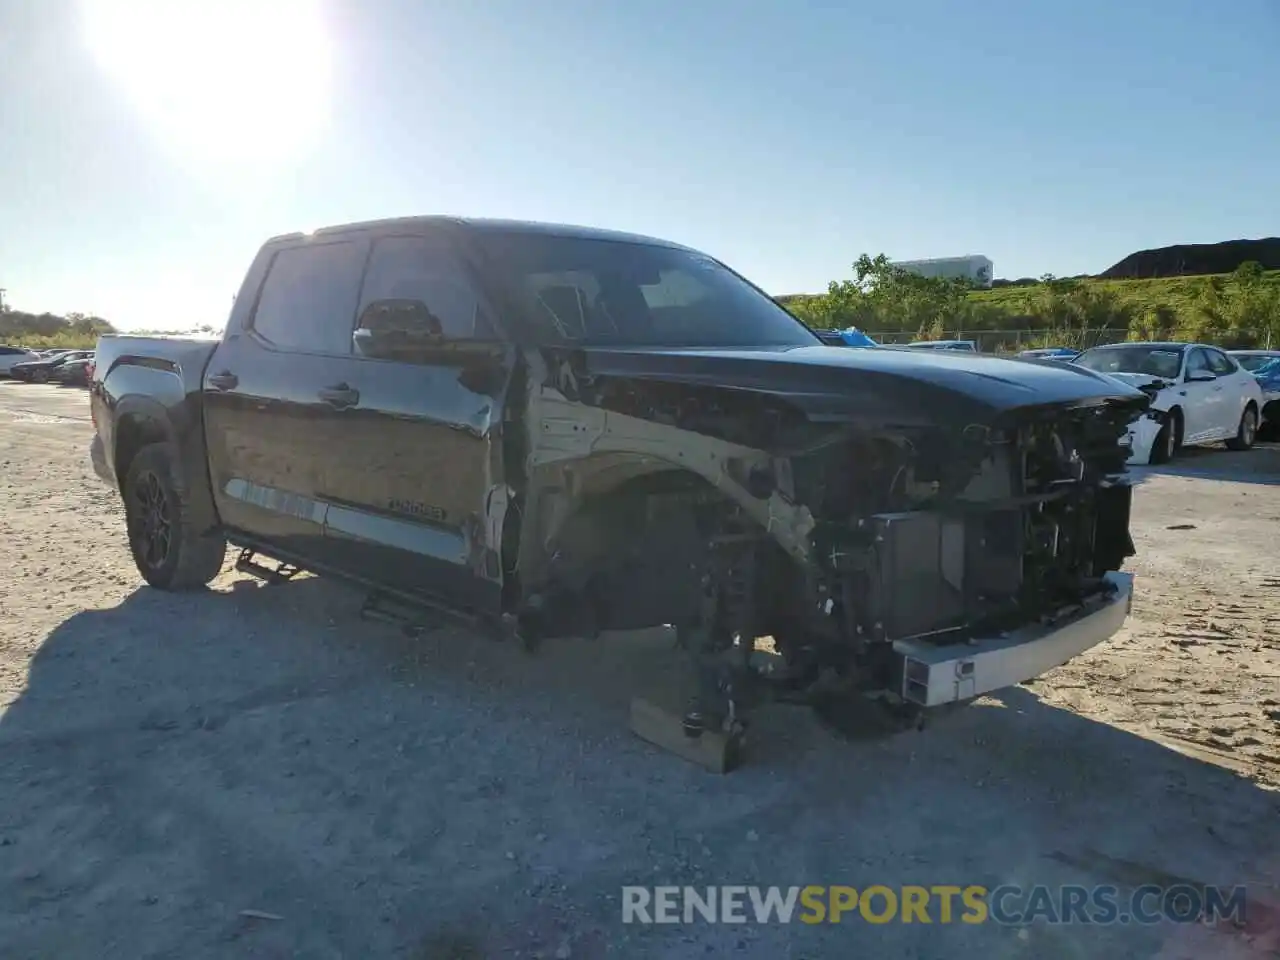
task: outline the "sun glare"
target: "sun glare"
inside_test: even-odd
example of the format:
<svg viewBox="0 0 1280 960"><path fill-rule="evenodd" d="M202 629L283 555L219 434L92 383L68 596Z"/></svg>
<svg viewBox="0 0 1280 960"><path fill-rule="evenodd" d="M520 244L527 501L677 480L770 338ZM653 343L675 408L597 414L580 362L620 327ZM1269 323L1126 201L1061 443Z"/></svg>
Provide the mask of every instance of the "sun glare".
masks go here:
<svg viewBox="0 0 1280 960"><path fill-rule="evenodd" d="M258 164L295 160L303 156L325 123L329 100L330 49L318 0L82 0L81 21L87 46L112 82L119 85L157 138L192 162Z"/></svg>

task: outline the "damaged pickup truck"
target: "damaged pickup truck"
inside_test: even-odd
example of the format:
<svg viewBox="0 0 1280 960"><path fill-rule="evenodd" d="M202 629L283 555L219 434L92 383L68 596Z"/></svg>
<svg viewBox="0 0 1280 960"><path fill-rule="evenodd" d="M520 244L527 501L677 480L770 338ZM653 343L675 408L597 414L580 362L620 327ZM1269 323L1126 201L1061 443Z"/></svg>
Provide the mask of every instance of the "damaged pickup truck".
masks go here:
<svg viewBox="0 0 1280 960"><path fill-rule="evenodd" d="M129 544L141 575L159 589L197 588L218 575L229 542L241 548L237 567L276 582L301 569L342 577L370 590L369 611L410 619L438 609L523 641L669 625L687 653L689 698L677 716L682 735L739 744L750 709L765 699L872 698L913 716L1030 679L1111 636L1127 617L1132 579L1119 571L1132 550L1125 428L1148 401L1141 392L1084 369L955 353L831 348L756 287L711 257L675 244L613 232L523 223L426 217L344 226L269 240L249 268L220 343L108 335L100 340L92 389L94 469L123 495Z"/></svg>

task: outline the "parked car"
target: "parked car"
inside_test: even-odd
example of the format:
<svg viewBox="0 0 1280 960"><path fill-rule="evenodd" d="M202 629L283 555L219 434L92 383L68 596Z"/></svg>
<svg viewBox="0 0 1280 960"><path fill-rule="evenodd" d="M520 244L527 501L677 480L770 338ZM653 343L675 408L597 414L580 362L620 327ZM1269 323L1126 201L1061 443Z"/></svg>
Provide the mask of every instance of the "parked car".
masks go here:
<svg viewBox="0 0 1280 960"><path fill-rule="evenodd" d="M14 365L37 359L36 355L31 351L24 348L5 345L0 345L0 377L9 376Z"/></svg>
<svg viewBox="0 0 1280 960"><path fill-rule="evenodd" d="M68 386L88 386L93 366L93 356L69 360L52 368L49 375L51 380Z"/></svg>
<svg viewBox="0 0 1280 960"><path fill-rule="evenodd" d="M27 361L16 364L10 369L10 377L28 382L43 383L52 379L57 368L66 363L85 358L91 355L93 351L74 350L64 352L49 358Z"/></svg>
<svg viewBox="0 0 1280 960"><path fill-rule="evenodd" d="M819 332L819 336L825 343L835 346L866 347L878 347L879 345L875 340L855 327L851 327L841 330Z"/></svg>
<svg viewBox="0 0 1280 960"><path fill-rule="evenodd" d="M680 753L709 742L730 757L752 704L784 679L791 699L887 693L912 716L1033 677L1109 637L1123 624L1133 588L1121 565L1132 552L1122 436L1147 401L1140 391L1082 369L982 356L937 357L911 350L832 349L756 287L710 256L665 241L576 227L431 217L342 226L268 240L249 267L220 342L107 335L99 340L91 398L94 470L122 494L130 552L144 580L162 590L200 587L219 573L228 541L241 548L237 568L274 581L305 568L369 588L371 613L411 621L424 606L524 641L675 624L697 694L673 727L633 718L635 731ZM776 669L762 670L742 638L773 635Z"/></svg>
<svg viewBox="0 0 1280 960"><path fill-rule="evenodd" d="M918 349L977 352L976 342L969 340L937 340L935 341L920 341L910 342L906 346L913 349Z"/></svg>
<svg viewBox="0 0 1280 960"><path fill-rule="evenodd" d="M1020 359L1044 359L1064 361L1071 361L1079 355L1080 351L1073 348L1056 347L1038 348L1020 351L1017 355Z"/></svg>
<svg viewBox="0 0 1280 960"><path fill-rule="evenodd" d="M1254 366L1252 370L1254 376L1258 381L1263 394L1262 423L1260 430L1260 437L1265 432L1264 439L1274 439L1280 432L1280 352L1274 357L1266 360L1259 366ZM1246 361L1241 362L1243 367ZM1253 360L1252 356L1247 360Z"/></svg>
<svg viewBox="0 0 1280 960"><path fill-rule="evenodd" d="M1228 352L1240 365L1244 369L1256 375L1266 364L1276 359L1280 359L1280 350L1250 349L1252 350L1234 350Z"/></svg>
<svg viewBox="0 0 1280 960"><path fill-rule="evenodd" d="M1222 350L1209 345L1177 342L1131 342L1094 347L1083 352L1073 363L1140 388L1151 396L1151 409L1162 414L1158 431L1145 427L1134 439L1134 462L1168 462L1182 446L1224 441L1230 449L1246 450L1254 445L1264 400L1257 380Z"/></svg>

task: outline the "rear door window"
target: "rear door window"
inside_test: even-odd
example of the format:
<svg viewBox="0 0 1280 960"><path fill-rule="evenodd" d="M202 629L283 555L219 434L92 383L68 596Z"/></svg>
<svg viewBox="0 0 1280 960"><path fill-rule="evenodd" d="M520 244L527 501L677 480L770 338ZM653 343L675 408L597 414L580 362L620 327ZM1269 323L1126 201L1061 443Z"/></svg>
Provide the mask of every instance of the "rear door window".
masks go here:
<svg viewBox="0 0 1280 960"><path fill-rule="evenodd" d="M353 240L283 248L274 257L261 292L251 327L255 334L272 347L289 352L345 355L351 353L351 343L365 244Z"/></svg>
<svg viewBox="0 0 1280 960"><path fill-rule="evenodd" d="M1207 350L1208 360L1210 370L1220 376L1228 375L1236 372L1236 366L1225 354L1217 350Z"/></svg>

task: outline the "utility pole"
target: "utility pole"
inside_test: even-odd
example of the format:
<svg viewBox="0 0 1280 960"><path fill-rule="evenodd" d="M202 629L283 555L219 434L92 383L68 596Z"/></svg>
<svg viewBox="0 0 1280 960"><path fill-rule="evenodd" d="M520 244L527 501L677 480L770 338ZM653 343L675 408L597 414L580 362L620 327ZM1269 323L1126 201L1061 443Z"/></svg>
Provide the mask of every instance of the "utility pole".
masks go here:
<svg viewBox="0 0 1280 960"><path fill-rule="evenodd" d="M4 296L6 292L6 288L0 288L0 312L4 312Z"/></svg>

